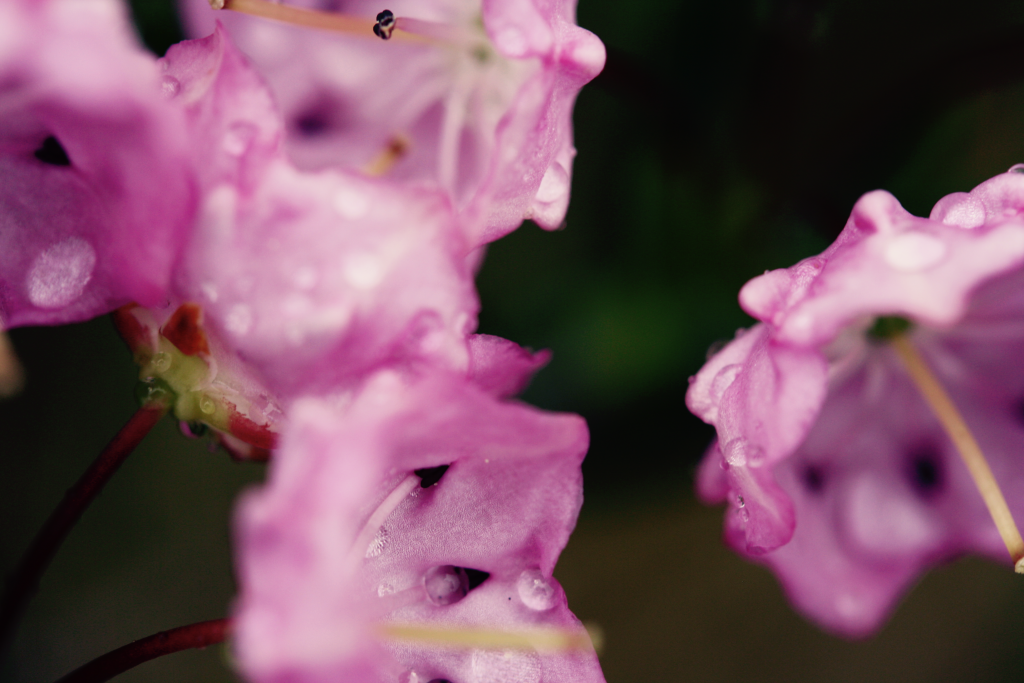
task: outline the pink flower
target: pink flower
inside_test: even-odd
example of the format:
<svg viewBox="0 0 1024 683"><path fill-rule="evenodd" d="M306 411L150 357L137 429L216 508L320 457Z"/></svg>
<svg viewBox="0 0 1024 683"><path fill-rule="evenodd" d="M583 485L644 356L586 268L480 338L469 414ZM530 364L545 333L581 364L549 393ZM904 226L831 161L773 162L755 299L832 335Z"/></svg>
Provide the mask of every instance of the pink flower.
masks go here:
<svg viewBox="0 0 1024 683"><path fill-rule="evenodd" d="M958 406L989 461L1016 517L1024 514L1024 472L1019 445L1024 429L1018 407L1024 392L1024 373L1014 372L1024 348L1024 221L1024 175L1012 171L987 181L969 194L951 195L938 202L929 219L912 217L886 192L869 193L858 202L844 231L829 249L788 269L769 272L747 284L739 297L745 310L763 322L739 336L709 361L693 380L686 401L693 412L717 428L718 438L701 467L697 489L707 501L730 500L725 537L734 548L773 568L798 607L831 630L861 636L875 629L917 574L932 564L966 552L982 552L1005 562L1007 552L962 461L891 346L867 334L880 316L898 316L914 323L908 335Z"/></svg>
<svg viewBox="0 0 1024 683"><path fill-rule="evenodd" d="M187 235L196 202L180 112L164 103L158 66L136 43L120 3L106 0L14 0L0 6L0 188L0 327L59 323L86 319L133 300L149 305L160 302L165 295L174 262Z"/></svg>
<svg viewBox="0 0 1024 683"><path fill-rule="evenodd" d="M449 193L459 210L474 218L467 222L476 243L488 242L516 228L526 217L551 230L562 223L567 208L573 156L571 113L577 92L604 67L604 47L596 37L575 25L575 2L504 1L438 0L427 3L398 2L389 6L400 19L427 20L424 30L438 38L426 43L382 42L367 29L365 36L328 34L228 12L214 14L206 0L186 0L181 4L194 36L211 32L214 15L222 19L236 41L267 78L288 122L287 153L303 169L342 168L387 174L394 179L433 182ZM362 1L300 4L371 18L383 9L383 4Z"/></svg>
<svg viewBox="0 0 1024 683"><path fill-rule="evenodd" d="M515 681L519 683L603 681L596 659L551 570L574 525L582 498L579 466L587 446L587 428L578 416L544 413L520 404L500 401L455 375L402 376L388 370L373 377L355 397L341 405L307 399L294 404L287 432L271 466L269 484L244 499L237 517L241 595L236 610L236 651L244 673L254 682L375 681ZM496 648L466 641L467 635L533 640L534 646L497 643ZM549 641L575 642L575 650Z"/></svg>
<svg viewBox="0 0 1024 683"><path fill-rule="evenodd" d="M273 445L290 399L309 393L334 393L351 388L380 368L437 365L464 372L470 368L468 339L477 309L469 248L444 195L436 191L340 171L304 173L294 169L280 151L280 120L265 87L219 28L210 37L173 46L162 63L164 78L173 92L168 104L182 108L189 129L196 176L204 191L190 240L176 266L168 299L162 306L119 310L118 325L141 367L140 378L152 391L172 392L174 416L185 422L200 422L215 429L219 438L239 457L263 457ZM532 358L520 358L496 342L479 355L483 364L537 367ZM515 382L519 377L496 378L495 382Z"/></svg>
<svg viewBox="0 0 1024 683"><path fill-rule="evenodd" d="M469 247L445 196L439 191L343 171L301 172L294 169L280 151L280 120L264 86L219 29L211 37L174 46L163 61L165 78L174 84L174 102L183 107L191 131L196 171L204 190L192 237L176 269L169 305L156 315L157 327L182 303L191 302L201 307L203 329L229 354L243 359L274 395L292 396L353 385L380 366L436 362L462 371L468 367L467 335L475 325L477 306Z"/></svg>

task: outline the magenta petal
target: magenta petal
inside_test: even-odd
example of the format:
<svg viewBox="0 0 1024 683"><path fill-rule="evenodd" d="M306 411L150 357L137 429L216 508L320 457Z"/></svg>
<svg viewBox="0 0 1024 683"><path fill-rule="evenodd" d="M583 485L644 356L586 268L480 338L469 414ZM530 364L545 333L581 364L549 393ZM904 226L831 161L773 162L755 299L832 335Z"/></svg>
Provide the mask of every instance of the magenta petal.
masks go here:
<svg viewBox="0 0 1024 683"><path fill-rule="evenodd" d="M491 652L464 647L442 648L396 638L381 630L387 624L414 625L423 628L479 628L514 631L539 627L581 630L550 572L574 525L581 501L579 465L588 444L585 424L576 416L547 414L519 404L499 402L459 377L442 375L412 380L381 372L342 410L311 400L295 403L291 424L273 464L268 485L245 500L238 515L242 594L237 611L237 650L242 667L252 681L335 681L344 676L361 675L353 680L388 681L406 673L416 680L490 680L503 671L518 681L603 681L593 653Z"/></svg>
<svg viewBox="0 0 1024 683"><path fill-rule="evenodd" d="M424 3L399 2L388 6L397 16L442 23L457 40L438 46L383 43L370 36L333 35L289 26L277 26L251 17L212 12L205 0L182 0L181 4L194 36L212 31L214 15L222 18L229 32L269 82L287 122L286 146L290 157L302 169L369 169L389 149L401 149L395 164L385 171L394 180L432 183L447 192L460 215L468 237L475 245L498 238L531 217L549 230L562 224L568 203L573 157L571 110L578 90L604 68L605 47L593 34L575 25L574 3L524 0L465 4L442 0ZM372 18L382 7L367 1L345 3L345 13Z"/></svg>
<svg viewBox="0 0 1024 683"><path fill-rule="evenodd" d="M3 326L61 323L93 317L132 300L154 305L165 296L172 268L188 231L196 202L185 147L185 130L180 111L165 102L157 63L136 44L122 7L114 2L79 3L72 0L51 0L43 2L7 2L3 18L5 29L18 38L0 50L0 94L5 114L0 130L0 320Z"/></svg>
<svg viewBox="0 0 1024 683"><path fill-rule="evenodd" d="M716 427L723 455L730 465L752 465L773 464L784 458L802 441L816 416L826 392L827 364L821 354L813 350L797 349L773 342L767 325L759 325L742 333L709 361L692 380L686 398L689 409L700 418Z"/></svg>
<svg viewBox="0 0 1024 683"><path fill-rule="evenodd" d="M492 395L503 398L517 395L526 387L533 374L549 362L551 357L551 352L547 350L533 352L505 339L490 335L477 334L469 337L469 349L470 357L469 376L482 389Z"/></svg>

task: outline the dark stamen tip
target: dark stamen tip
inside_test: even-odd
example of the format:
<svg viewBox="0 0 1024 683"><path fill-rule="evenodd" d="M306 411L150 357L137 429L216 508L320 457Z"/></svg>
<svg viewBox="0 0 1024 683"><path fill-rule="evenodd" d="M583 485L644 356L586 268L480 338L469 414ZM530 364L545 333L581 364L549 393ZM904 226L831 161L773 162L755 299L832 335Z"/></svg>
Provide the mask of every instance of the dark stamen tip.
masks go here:
<svg viewBox="0 0 1024 683"><path fill-rule="evenodd" d="M376 22L373 28L374 34L384 40L390 39L395 27L395 18L392 11L386 9L376 15Z"/></svg>

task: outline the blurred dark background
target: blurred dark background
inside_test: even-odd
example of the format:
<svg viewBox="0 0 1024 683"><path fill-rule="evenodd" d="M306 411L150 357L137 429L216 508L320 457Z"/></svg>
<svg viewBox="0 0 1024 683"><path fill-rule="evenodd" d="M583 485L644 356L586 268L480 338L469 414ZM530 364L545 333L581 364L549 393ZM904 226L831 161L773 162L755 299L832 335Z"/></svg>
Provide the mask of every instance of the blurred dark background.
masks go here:
<svg viewBox="0 0 1024 683"><path fill-rule="evenodd" d="M688 377L700 367L709 346L750 322L735 303L739 287L750 277L820 251L837 235L858 195L880 187L892 191L909 210L922 216L946 192L964 191L1024 159L1024 4L1018 2L800 1L675 2L580 0L579 22L599 35L608 47L608 68L581 94L576 110L577 161L567 229L548 234L529 224L492 246L478 280L483 304L481 330L555 353L524 397L542 408L580 412L590 421L593 444L585 466L587 500L578 528L557 569L578 617L601 624L607 640L602 660L609 683L756 680L769 681L1024 681L1019 662L1024 640L1024 583L1004 569L971 558L933 572L912 592L885 629L868 641L848 642L822 633L790 611L772 575L733 556L720 542L720 512L694 502L691 474L712 433L683 406ZM46 577L0 675L4 680L43 683L110 649L156 631L225 614L233 593L229 530L231 503L240 488L263 477L262 466L236 464L201 441L186 440L168 419L145 441L72 533ZM52 507L133 411L133 365L106 318L82 325L11 333L29 376L25 392L0 405L0 512L5 520L0 569L10 569ZM232 681L225 648L167 656L123 676L118 681ZM159 55L180 36L172 5L162 0L134 0L133 7L143 40Z"/></svg>

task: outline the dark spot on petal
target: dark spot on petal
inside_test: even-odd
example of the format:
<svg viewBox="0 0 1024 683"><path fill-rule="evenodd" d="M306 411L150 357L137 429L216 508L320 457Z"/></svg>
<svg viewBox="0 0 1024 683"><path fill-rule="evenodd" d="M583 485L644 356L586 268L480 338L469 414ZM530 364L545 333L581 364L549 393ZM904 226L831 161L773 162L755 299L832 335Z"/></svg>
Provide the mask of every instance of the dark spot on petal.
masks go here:
<svg viewBox="0 0 1024 683"><path fill-rule="evenodd" d="M442 465L430 468L425 468L414 470L414 474L421 478L421 488L428 488L438 483L451 465Z"/></svg>
<svg viewBox="0 0 1024 683"><path fill-rule="evenodd" d="M325 133L331 126L329 118L324 112L315 110L309 110L294 119L293 124L294 130L300 135L307 137L317 137Z"/></svg>
<svg viewBox="0 0 1024 683"><path fill-rule="evenodd" d="M932 446L917 448L911 452L909 460L908 475L915 489L924 496L929 496L940 490L943 485L943 462L938 450Z"/></svg>
<svg viewBox="0 0 1024 683"><path fill-rule="evenodd" d="M491 575L487 572L468 568L464 568L468 579L468 586L469 590L473 590L484 582Z"/></svg>
<svg viewBox="0 0 1024 683"><path fill-rule="evenodd" d="M34 156L39 160L47 164L57 166L70 166L71 162L65 150L58 140L53 136L49 136L43 142L40 148L34 152Z"/></svg>
<svg viewBox="0 0 1024 683"><path fill-rule="evenodd" d="M803 469L801 473L801 480L806 489L813 494L819 494L823 491L826 482L824 470L819 465L807 464Z"/></svg>
<svg viewBox="0 0 1024 683"><path fill-rule="evenodd" d="M452 682L447 679L432 679L427 683L450 683Z"/></svg>

